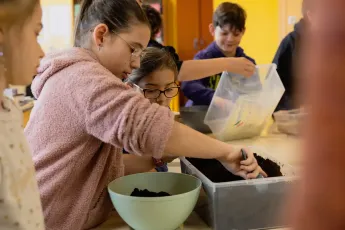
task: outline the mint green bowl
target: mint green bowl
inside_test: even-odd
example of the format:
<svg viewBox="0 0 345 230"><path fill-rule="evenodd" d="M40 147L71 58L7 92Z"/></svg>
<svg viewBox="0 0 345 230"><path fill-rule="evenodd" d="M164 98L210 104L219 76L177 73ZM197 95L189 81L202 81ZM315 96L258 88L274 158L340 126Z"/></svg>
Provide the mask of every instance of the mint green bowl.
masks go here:
<svg viewBox="0 0 345 230"><path fill-rule="evenodd" d="M110 197L115 208L124 221L131 227L136 230L175 230L185 222L193 210L198 199L202 182L197 178L186 174L174 173L151 172L149 173L143 173L126 176L117 179L111 182L108 186ZM173 195L166 197L156 197L152 198L146 197L131 197L130 195L135 188L142 190L147 189L153 192L159 192L163 191Z"/></svg>

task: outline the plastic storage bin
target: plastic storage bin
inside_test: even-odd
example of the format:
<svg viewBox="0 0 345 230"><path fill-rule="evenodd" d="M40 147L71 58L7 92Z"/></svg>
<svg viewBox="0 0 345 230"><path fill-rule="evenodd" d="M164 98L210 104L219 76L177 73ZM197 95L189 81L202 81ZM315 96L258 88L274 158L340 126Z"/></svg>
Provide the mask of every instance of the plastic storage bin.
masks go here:
<svg viewBox="0 0 345 230"><path fill-rule="evenodd" d="M279 132L288 134L293 135L299 135L300 131L300 125L306 115L306 112L302 109L294 109L296 110L279 111L273 114L277 127L277 128Z"/></svg>
<svg viewBox="0 0 345 230"><path fill-rule="evenodd" d="M182 107L180 108L180 112L181 122L186 125L202 133L209 134L207 133L212 133L212 132L209 127L205 124L204 123L205 116L208 110L208 106L192 106L190 107Z"/></svg>
<svg viewBox="0 0 345 230"><path fill-rule="evenodd" d="M185 158L181 158L181 168L182 172L198 177L203 182L203 188L199 200L195 208L196 213L214 230L240 230L257 229L278 228L287 226L286 219L284 219L283 210L286 204L286 196L296 180L295 172L291 166L287 164L283 164L279 162L272 157L268 156L264 151L253 148L253 150L263 157L268 157L275 162L280 164L283 177L279 177L251 180L222 183L214 183L210 180L196 168Z"/></svg>
<svg viewBox="0 0 345 230"><path fill-rule="evenodd" d="M254 137L260 135L264 128L266 123L273 113L285 90L285 89L276 70L276 64L259 65L254 76L247 78L233 73L223 72L223 73L204 121L210 128L217 139L224 141Z"/></svg>

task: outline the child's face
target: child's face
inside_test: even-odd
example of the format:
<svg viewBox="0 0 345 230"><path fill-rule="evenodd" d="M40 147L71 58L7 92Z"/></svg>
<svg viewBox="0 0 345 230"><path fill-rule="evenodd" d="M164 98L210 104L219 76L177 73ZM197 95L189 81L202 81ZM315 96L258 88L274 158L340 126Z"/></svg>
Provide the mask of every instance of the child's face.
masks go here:
<svg viewBox="0 0 345 230"><path fill-rule="evenodd" d="M161 70L157 70L142 79L138 82L138 86L143 89L145 97L149 99L151 103L156 103L162 106L168 107L173 97L177 95L179 91L175 82L175 75L173 71L169 69L163 69ZM160 92L161 91L165 91L165 94Z"/></svg>
<svg viewBox="0 0 345 230"><path fill-rule="evenodd" d="M5 61L9 59L12 66L8 69L12 70L11 76L14 78L9 79L9 84L20 85L29 85L32 81L33 76L37 74L37 69L40 63L40 59L45 55L40 45L37 40L37 38L42 29L42 10L40 4L37 4L32 15L25 22L22 26L13 26L8 32L8 34L2 35L10 41L10 46L11 52L9 52L10 56L5 57Z"/></svg>
<svg viewBox="0 0 345 230"><path fill-rule="evenodd" d="M149 41L150 37L150 30L148 26L144 24L136 24L131 26L127 31L120 33L116 34L109 32L108 27L103 24L99 24L95 29L93 33L94 41L94 47L93 49L99 60L102 65L113 73L117 77L121 79L125 79L131 74L132 70L140 67L140 57L143 51L146 47ZM101 47L98 45L101 44Z"/></svg>
<svg viewBox="0 0 345 230"><path fill-rule="evenodd" d="M239 45L244 34L244 31L232 30L230 30L230 26L228 25L221 27L217 26L215 29L212 24L211 26L210 24L210 31L211 33L214 37L217 45L225 54L229 56L233 56L236 54L236 50Z"/></svg>

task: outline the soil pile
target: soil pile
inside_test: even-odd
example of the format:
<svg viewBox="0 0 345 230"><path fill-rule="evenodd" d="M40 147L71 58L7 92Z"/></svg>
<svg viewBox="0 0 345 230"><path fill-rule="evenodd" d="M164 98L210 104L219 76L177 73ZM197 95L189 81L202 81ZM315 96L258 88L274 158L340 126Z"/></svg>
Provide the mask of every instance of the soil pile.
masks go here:
<svg viewBox="0 0 345 230"><path fill-rule="evenodd" d="M147 189L141 190L140 190L137 188L135 188L131 194L131 196L136 197L159 197L172 196L168 193L164 192L159 192L159 193L148 191Z"/></svg>

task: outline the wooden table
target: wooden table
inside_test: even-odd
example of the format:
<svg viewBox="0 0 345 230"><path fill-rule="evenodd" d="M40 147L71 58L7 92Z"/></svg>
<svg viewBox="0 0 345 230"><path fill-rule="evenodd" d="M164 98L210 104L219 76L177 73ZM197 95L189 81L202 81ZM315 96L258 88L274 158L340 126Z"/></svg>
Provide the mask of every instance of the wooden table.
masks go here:
<svg viewBox="0 0 345 230"><path fill-rule="evenodd" d="M300 140L297 138L282 134L272 134L267 136L246 140L233 141L229 143L249 146L253 145L262 148L266 152L274 157L278 160L290 164L297 169L299 168L301 162L300 157ZM130 230L130 226L129 228L120 217L115 214L109 220L95 230ZM199 217L199 216L194 213L192 213L188 220L184 223L183 230L211 230ZM181 172L179 162L179 160L176 160L169 165L169 171L176 172ZM284 230L283 228L278 230Z"/></svg>

